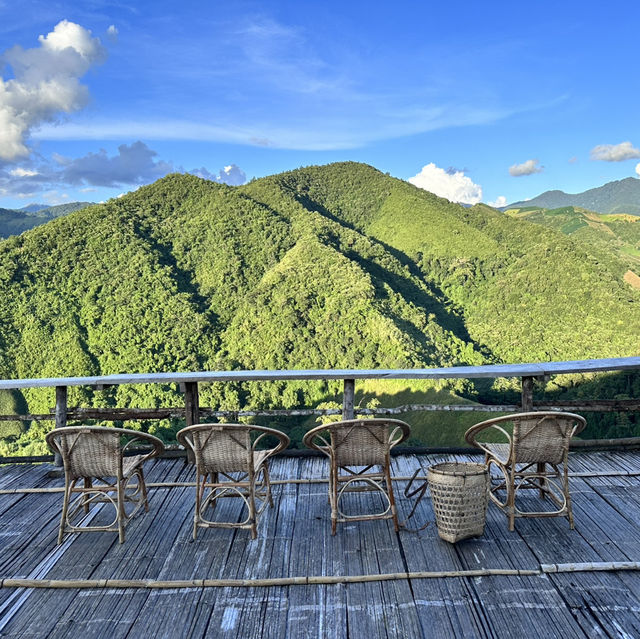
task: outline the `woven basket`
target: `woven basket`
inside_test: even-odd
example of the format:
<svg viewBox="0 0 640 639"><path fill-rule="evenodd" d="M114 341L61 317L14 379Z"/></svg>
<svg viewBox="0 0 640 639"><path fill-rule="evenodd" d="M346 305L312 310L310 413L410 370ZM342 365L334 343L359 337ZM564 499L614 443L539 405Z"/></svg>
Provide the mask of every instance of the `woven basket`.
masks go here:
<svg viewBox="0 0 640 639"><path fill-rule="evenodd" d="M466 538L483 535L489 495L489 476L487 468L482 464L458 462L449 462L431 466L428 471L428 480L439 536L452 544Z"/></svg>

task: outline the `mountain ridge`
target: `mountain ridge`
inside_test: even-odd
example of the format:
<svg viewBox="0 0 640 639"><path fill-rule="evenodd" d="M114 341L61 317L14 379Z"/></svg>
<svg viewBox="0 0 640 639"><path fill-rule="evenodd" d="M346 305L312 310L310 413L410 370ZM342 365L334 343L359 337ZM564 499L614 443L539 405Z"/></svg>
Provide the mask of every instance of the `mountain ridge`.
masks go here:
<svg viewBox="0 0 640 639"><path fill-rule="evenodd" d="M621 180L613 181L599 187L593 188L577 194L569 194L559 190L547 191L529 200L519 201L502 208L504 210L527 207L529 206L552 209L570 206L580 207L604 214L625 213L640 216L640 178L629 177Z"/></svg>

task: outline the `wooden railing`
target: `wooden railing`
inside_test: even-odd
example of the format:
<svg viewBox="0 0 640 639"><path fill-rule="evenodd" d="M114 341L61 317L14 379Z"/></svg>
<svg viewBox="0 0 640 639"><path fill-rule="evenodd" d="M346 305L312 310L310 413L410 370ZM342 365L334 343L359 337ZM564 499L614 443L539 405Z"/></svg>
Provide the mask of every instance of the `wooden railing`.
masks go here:
<svg viewBox="0 0 640 639"><path fill-rule="evenodd" d="M124 374L100 376L12 380L0 380L0 390L39 388L47 387L55 388L56 406L49 414L0 415L0 421L15 420L55 420L55 427L64 427L70 419L96 419L110 421L149 419L183 418L188 426L208 417L297 416L342 414L343 419L351 419L357 414L389 415L410 411L473 411L506 412L533 410L640 411L640 399L614 400L599 399L546 402L533 401L534 380L548 380L552 375L594 373L612 371L640 371L640 357L581 360L559 362L474 366L422 369L270 370L253 370L170 373ZM355 380L386 379L461 379L496 378L521 378L521 401L518 405L510 404L413 404L391 408L354 408ZM198 383L217 382L277 381L286 380L343 380L343 409L241 410L237 411L215 410L199 406ZM67 403L67 388L74 386L89 386L100 389L123 384L171 384L178 384L184 395L184 408L87 408L69 407Z"/></svg>

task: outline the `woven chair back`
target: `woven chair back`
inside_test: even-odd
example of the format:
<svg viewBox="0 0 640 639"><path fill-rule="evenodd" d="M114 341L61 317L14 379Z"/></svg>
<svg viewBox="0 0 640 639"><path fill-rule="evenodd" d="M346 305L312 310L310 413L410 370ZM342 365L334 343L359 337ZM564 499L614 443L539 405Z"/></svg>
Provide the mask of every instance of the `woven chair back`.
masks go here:
<svg viewBox="0 0 640 639"><path fill-rule="evenodd" d="M88 477L117 477L119 474L121 455L120 434L90 431L82 432L61 433L56 437L65 467L73 478Z"/></svg>
<svg viewBox="0 0 640 639"><path fill-rule="evenodd" d="M226 426L222 424L212 424L209 428L202 430L195 430L191 434L197 466L202 473L228 472L244 471L248 472L253 456L250 432L250 427L244 428L236 426Z"/></svg>
<svg viewBox="0 0 640 639"><path fill-rule="evenodd" d="M513 444L516 463L532 463L543 462L555 464L561 463L568 448L575 421L566 417L551 415L518 418L514 416Z"/></svg>
<svg viewBox="0 0 640 639"><path fill-rule="evenodd" d="M329 425L334 458L338 466L364 466L385 464L390 447L389 441L390 433L389 424L381 420L359 420L355 423L333 426Z"/></svg>

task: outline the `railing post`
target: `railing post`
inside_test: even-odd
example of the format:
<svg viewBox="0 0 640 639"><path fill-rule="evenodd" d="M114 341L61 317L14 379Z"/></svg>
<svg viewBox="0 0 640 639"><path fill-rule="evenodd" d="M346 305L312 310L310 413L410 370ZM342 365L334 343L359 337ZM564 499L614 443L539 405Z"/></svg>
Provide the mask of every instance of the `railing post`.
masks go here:
<svg viewBox="0 0 640 639"><path fill-rule="evenodd" d="M355 384L355 379L344 379L343 407L342 414L342 420L349 420L354 419L354 406Z"/></svg>
<svg viewBox="0 0 640 639"><path fill-rule="evenodd" d="M200 422L200 410L199 403L198 382L184 382L181 386L185 396L185 418L186 426L191 426ZM195 464L195 458L192 450L187 446L187 463Z"/></svg>
<svg viewBox="0 0 640 639"><path fill-rule="evenodd" d="M533 395L534 377L523 377L522 380L521 403L522 412L528 412L533 410Z"/></svg>
<svg viewBox="0 0 640 639"><path fill-rule="evenodd" d="M55 416L55 424L54 428L62 428L67 426L67 397L68 395L66 386L55 386L56 395ZM58 467L62 467L62 459L59 453L55 453L54 465Z"/></svg>
<svg viewBox="0 0 640 639"><path fill-rule="evenodd" d="M185 406L185 414L186 426L190 426L199 423L200 419L200 411L199 402L198 383L196 382L184 382Z"/></svg>

